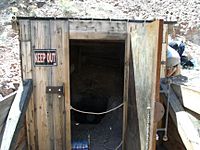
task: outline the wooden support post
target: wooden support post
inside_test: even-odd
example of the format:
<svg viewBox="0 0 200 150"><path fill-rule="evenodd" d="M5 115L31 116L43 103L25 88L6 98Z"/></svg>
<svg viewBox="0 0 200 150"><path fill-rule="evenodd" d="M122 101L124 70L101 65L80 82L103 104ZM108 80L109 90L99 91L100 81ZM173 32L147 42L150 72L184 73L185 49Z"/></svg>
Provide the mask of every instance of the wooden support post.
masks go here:
<svg viewBox="0 0 200 150"><path fill-rule="evenodd" d="M65 58L64 61L64 79L65 83L64 86L65 100L64 98L65 104L65 111L66 131L65 130L66 136L66 149L71 149L71 116L70 99L70 61L69 40L69 26L68 22L66 22L64 30L66 32L62 35L64 36L63 38L64 42L63 40L64 58Z"/></svg>
<svg viewBox="0 0 200 150"><path fill-rule="evenodd" d="M153 118L151 121L152 126L151 127L153 128L150 128L150 141L149 150L155 150L156 148L156 136L157 126L157 122L155 121L153 115L154 117L156 112L155 107L155 102L160 102L160 81L161 61L162 48L163 34L163 25L164 21L163 20L159 20L161 21L158 21L158 29L157 34L158 32L157 41L157 48L156 46L157 52L157 60L155 64L154 65L156 65L156 78L153 87L156 89L154 89L155 94L151 103L152 103L152 114L151 118ZM153 67L155 66L151 66Z"/></svg>
<svg viewBox="0 0 200 150"><path fill-rule="evenodd" d="M124 67L124 83L123 100L124 104L123 111L123 131L122 140L124 143L125 139L125 136L127 124L127 120L128 104L128 95L129 79L129 69L130 53L130 30L128 22L127 24L127 28L128 32L127 37L125 41L125 50ZM123 142L122 148L125 149L125 146Z"/></svg>
<svg viewBox="0 0 200 150"><path fill-rule="evenodd" d="M6 119L8 115L11 105L15 97L17 92L16 91L14 92L9 95L5 97L4 97L2 101L0 101L0 146L1 144L2 137L3 135L3 131L6 123Z"/></svg>
<svg viewBox="0 0 200 150"><path fill-rule="evenodd" d="M27 80L22 83L24 84L20 86L18 90L15 98L10 109L7 119L5 127L5 131L4 131L1 145L0 149L4 150L8 150L13 148L14 146L15 148L15 144L19 130L23 123L24 118L27 108L32 91L32 80Z"/></svg>

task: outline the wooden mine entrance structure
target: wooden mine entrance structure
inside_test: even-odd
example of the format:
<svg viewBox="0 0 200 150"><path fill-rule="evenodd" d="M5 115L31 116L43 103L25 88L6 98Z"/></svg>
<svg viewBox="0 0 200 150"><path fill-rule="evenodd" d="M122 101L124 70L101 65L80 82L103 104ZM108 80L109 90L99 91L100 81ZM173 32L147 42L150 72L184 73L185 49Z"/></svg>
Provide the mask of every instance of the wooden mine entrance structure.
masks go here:
<svg viewBox="0 0 200 150"><path fill-rule="evenodd" d="M19 32L21 59L23 79L33 79L33 91L26 114L26 130L28 149L38 149L42 150L47 149L71 149L71 118L70 114L71 110L70 72L74 71L71 63L70 65L70 41L88 41L101 44L101 41L106 42L111 42L113 46L116 43L122 42L124 52L123 65L123 83L122 90L123 96L122 101L123 105L122 148L126 150L138 149L147 150L155 149L155 141L157 118L155 114L155 103L159 101L159 89L160 75L165 75L165 63L160 63L166 58L167 34L169 26L174 22L164 22L161 20L151 21L123 20L89 19L51 18L33 18L19 17Z"/></svg>

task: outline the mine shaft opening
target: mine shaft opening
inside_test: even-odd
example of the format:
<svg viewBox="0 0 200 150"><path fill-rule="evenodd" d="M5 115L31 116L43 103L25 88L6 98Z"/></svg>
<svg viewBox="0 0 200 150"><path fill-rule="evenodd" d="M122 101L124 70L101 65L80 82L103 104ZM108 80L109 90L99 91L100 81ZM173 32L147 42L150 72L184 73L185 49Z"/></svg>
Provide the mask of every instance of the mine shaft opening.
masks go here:
<svg viewBox="0 0 200 150"><path fill-rule="evenodd" d="M70 77L71 105L74 109L72 109L71 112L71 131L72 143L78 141L86 141L90 144L90 149L92 150L115 149L120 143L122 139L123 113L123 106L115 110L108 113L99 115L90 114L86 114L73 110L75 109L86 112L91 112L100 113L108 111L118 106L123 103L124 74L124 65L125 45L125 41L107 41L85 40L70 40Z"/></svg>

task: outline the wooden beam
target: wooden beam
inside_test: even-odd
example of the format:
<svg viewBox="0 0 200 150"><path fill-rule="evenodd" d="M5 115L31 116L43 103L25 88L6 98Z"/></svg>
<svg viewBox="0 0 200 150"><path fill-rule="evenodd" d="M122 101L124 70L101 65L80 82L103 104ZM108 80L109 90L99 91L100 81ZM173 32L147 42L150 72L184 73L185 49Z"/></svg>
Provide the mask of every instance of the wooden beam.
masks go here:
<svg viewBox="0 0 200 150"><path fill-rule="evenodd" d="M170 104L170 114L175 124L176 125L181 138L185 146L188 150L199 150L200 148L200 137L198 132L198 128L195 127L194 121L192 121L190 115L189 117L189 113L186 112L183 107L173 90L170 90L170 96L169 100ZM167 85L163 84L161 84L161 88L166 91L168 90L167 87Z"/></svg>
<svg viewBox="0 0 200 150"><path fill-rule="evenodd" d="M193 88L182 85L172 85L174 90L180 101L183 105L185 107L192 111L193 111L199 114L200 116L200 91L197 90Z"/></svg>
<svg viewBox="0 0 200 150"><path fill-rule="evenodd" d="M125 133L126 135L127 121L128 105L128 94L129 90L128 92L129 84L129 71L130 51L130 27L127 27L129 35L128 33L125 43L125 50L124 67L124 83L123 100L124 104L123 109L123 127L122 136L122 140L125 141L126 137ZM125 149L125 145L124 142L122 148ZM127 22L127 26L129 25Z"/></svg>
<svg viewBox="0 0 200 150"><path fill-rule="evenodd" d="M0 103L0 146L1 144L2 137L3 135L3 131L6 121L6 119L8 115L11 105L14 99L17 92L16 91L12 93L11 94L3 98L3 99Z"/></svg>
<svg viewBox="0 0 200 150"><path fill-rule="evenodd" d="M4 123L10 109L12 103L15 97L16 93L17 92L14 92L9 95L3 98L3 99L0 103L0 115L1 113L0 118L0 134L1 132L2 126Z"/></svg>
<svg viewBox="0 0 200 150"><path fill-rule="evenodd" d="M118 32L113 33L105 32L84 32L78 31L80 32L74 31L73 31L69 33L69 38L75 40L75 39L84 40L125 40L127 36L127 34L125 33L116 33Z"/></svg>
<svg viewBox="0 0 200 150"><path fill-rule="evenodd" d="M70 99L70 58L69 41L69 32L68 23L66 20L65 24L66 23L65 27L63 28L64 30L63 39L63 43L62 47L63 49L64 65L63 69L64 79L64 90L65 96L64 101L65 111L65 129L66 145L66 149L71 149L71 120Z"/></svg>
<svg viewBox="0 0 200 150"><path fill-rule="evenodd" d="M7 150L12 149L12 148L15 144L16 139L20 129L23 123L24 118L25 114L29 101L32 91L32 80L27 80L22 83L24 84L20 86L18 90L16 95L9 112L5 127L5 131L4 131L1 145L0 149L3 150Z"/></svg>
<svg viewBox="0 0 200 150"><path fill-rule="evenodd" d="M51 112L49 113L48 103L49 103L48 99L49 95L46 94L46 86L52 85L51 84L51 76L50 71L51 73L51 67L33 67L33 63L32 65L33 72L32 74L32 78L34 82L34 92L33 90L34 96L33 95L34 101L34 113L35 117L34 121L35 127L35 133L36 133L35 137L36 149L47 149L51 150L52 143L50 137L52 130L51 125L53 125L49 123ZM49 49L50 47L50 22L46 20L39 20L41 21L35 20L31 20L31 40L32 52L33 54L33 49ZM31 135L31 138L33 138L33 135Z"/></svg>
<svg viewBox="0 0 200 150"><path fill-rule="evenodd" d="M168 25L164 24L163 27L163 35L162 46L161 61L161 66L160 77L162 78L166 77L166 62L167 52L168 38Z"/></svg>
<svg viewBox="0 0 200 150"><path fill-rule="evenodd" d="M69 26L70 32L77 31L81 31L92 32L95 33L93 32L115 33L124 33L126 32L127 22L117 21L109 21L93 20L69 20Z"/></svg>
<svg viewBox="0 0 200 150"><path fill-rule="evenodd" d="M151 94L154 96L152 96L153 100L151 102L153 113L151 115L152 120L151 121L151 125L152 123L150 130L150 140L149 149L151 150L155 150L156 148L156 137L157 123L154 118L155 116L156 111L155 106L155 102L159 102L160 100L160 82L161 64L162 47L163 35L163 26L164 22L163 20L159 20L158 22L157 20L158 27L157 32L158 36L156 36L157 38L156 48L157 50L157 56L155 64L151 66L152 68L155 65L157 66L155 71L156 73L156 78L154 82L155 85L152 85L152 87L155 93L155 95Z"/></svg>

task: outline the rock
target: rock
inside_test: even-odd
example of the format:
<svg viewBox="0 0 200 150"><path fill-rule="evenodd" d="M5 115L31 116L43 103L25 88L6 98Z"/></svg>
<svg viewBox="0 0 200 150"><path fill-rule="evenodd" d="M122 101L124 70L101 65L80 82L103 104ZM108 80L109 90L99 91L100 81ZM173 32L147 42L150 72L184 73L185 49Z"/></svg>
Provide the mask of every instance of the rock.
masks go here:
<svg viewBox="0 0 200 150"><path fill-rule="evenodd" d="M19 12L19 9L16 7L10 7L11 12L15 15Z"/></svg>
<svg viewBox="0 0 200 150"><path fill-rule="evenodd" d="M14 90L10 88L11 89L5 89L7 88L0 87L0 94L4 97L14 92Z"/></svg>
<svg viewBox="0 0 200 150"><path fill-rule="evenodd" d="M0 101L2 101L3 97L1 93L0 96Z"/></svg>
<svg viewBox="0 0 200 150"><path fill-rule="evenodd" d="M46 5L46 2L36 2L38 8L44 7L43 6L45 3Z"/></svg>
<svg viewBox="0 0 200 150"><path fill-rule="evenodd" d="M28 6L27 10L30 12L38 8L37 7L36 5L31 5L29 6Z"/></svg>
<svg viewBox="0 0 200 150"><path fill-rule="evenodd" d="M16 0L10 0L9 3L11 5L16 3Z"/></svg>
<svg viewBox="0 0 200 150"><path fill-rule="evenodd" d="M4 69L0 69L0 77L2 77L4 75L5 71Z"/></svg>
<svg viewBox="0 0 200 150"><path fill-rule="evenodd" d="M27 7L25 4L21 3L19 5L20 10L21 9L26 9Z"/></svg>
<svg viewBox="0 0 200 150"><path fill-rule="evenodd" d="M18 83L13 83L13 84L14 87L17 91L20 84Z"/></svg>

